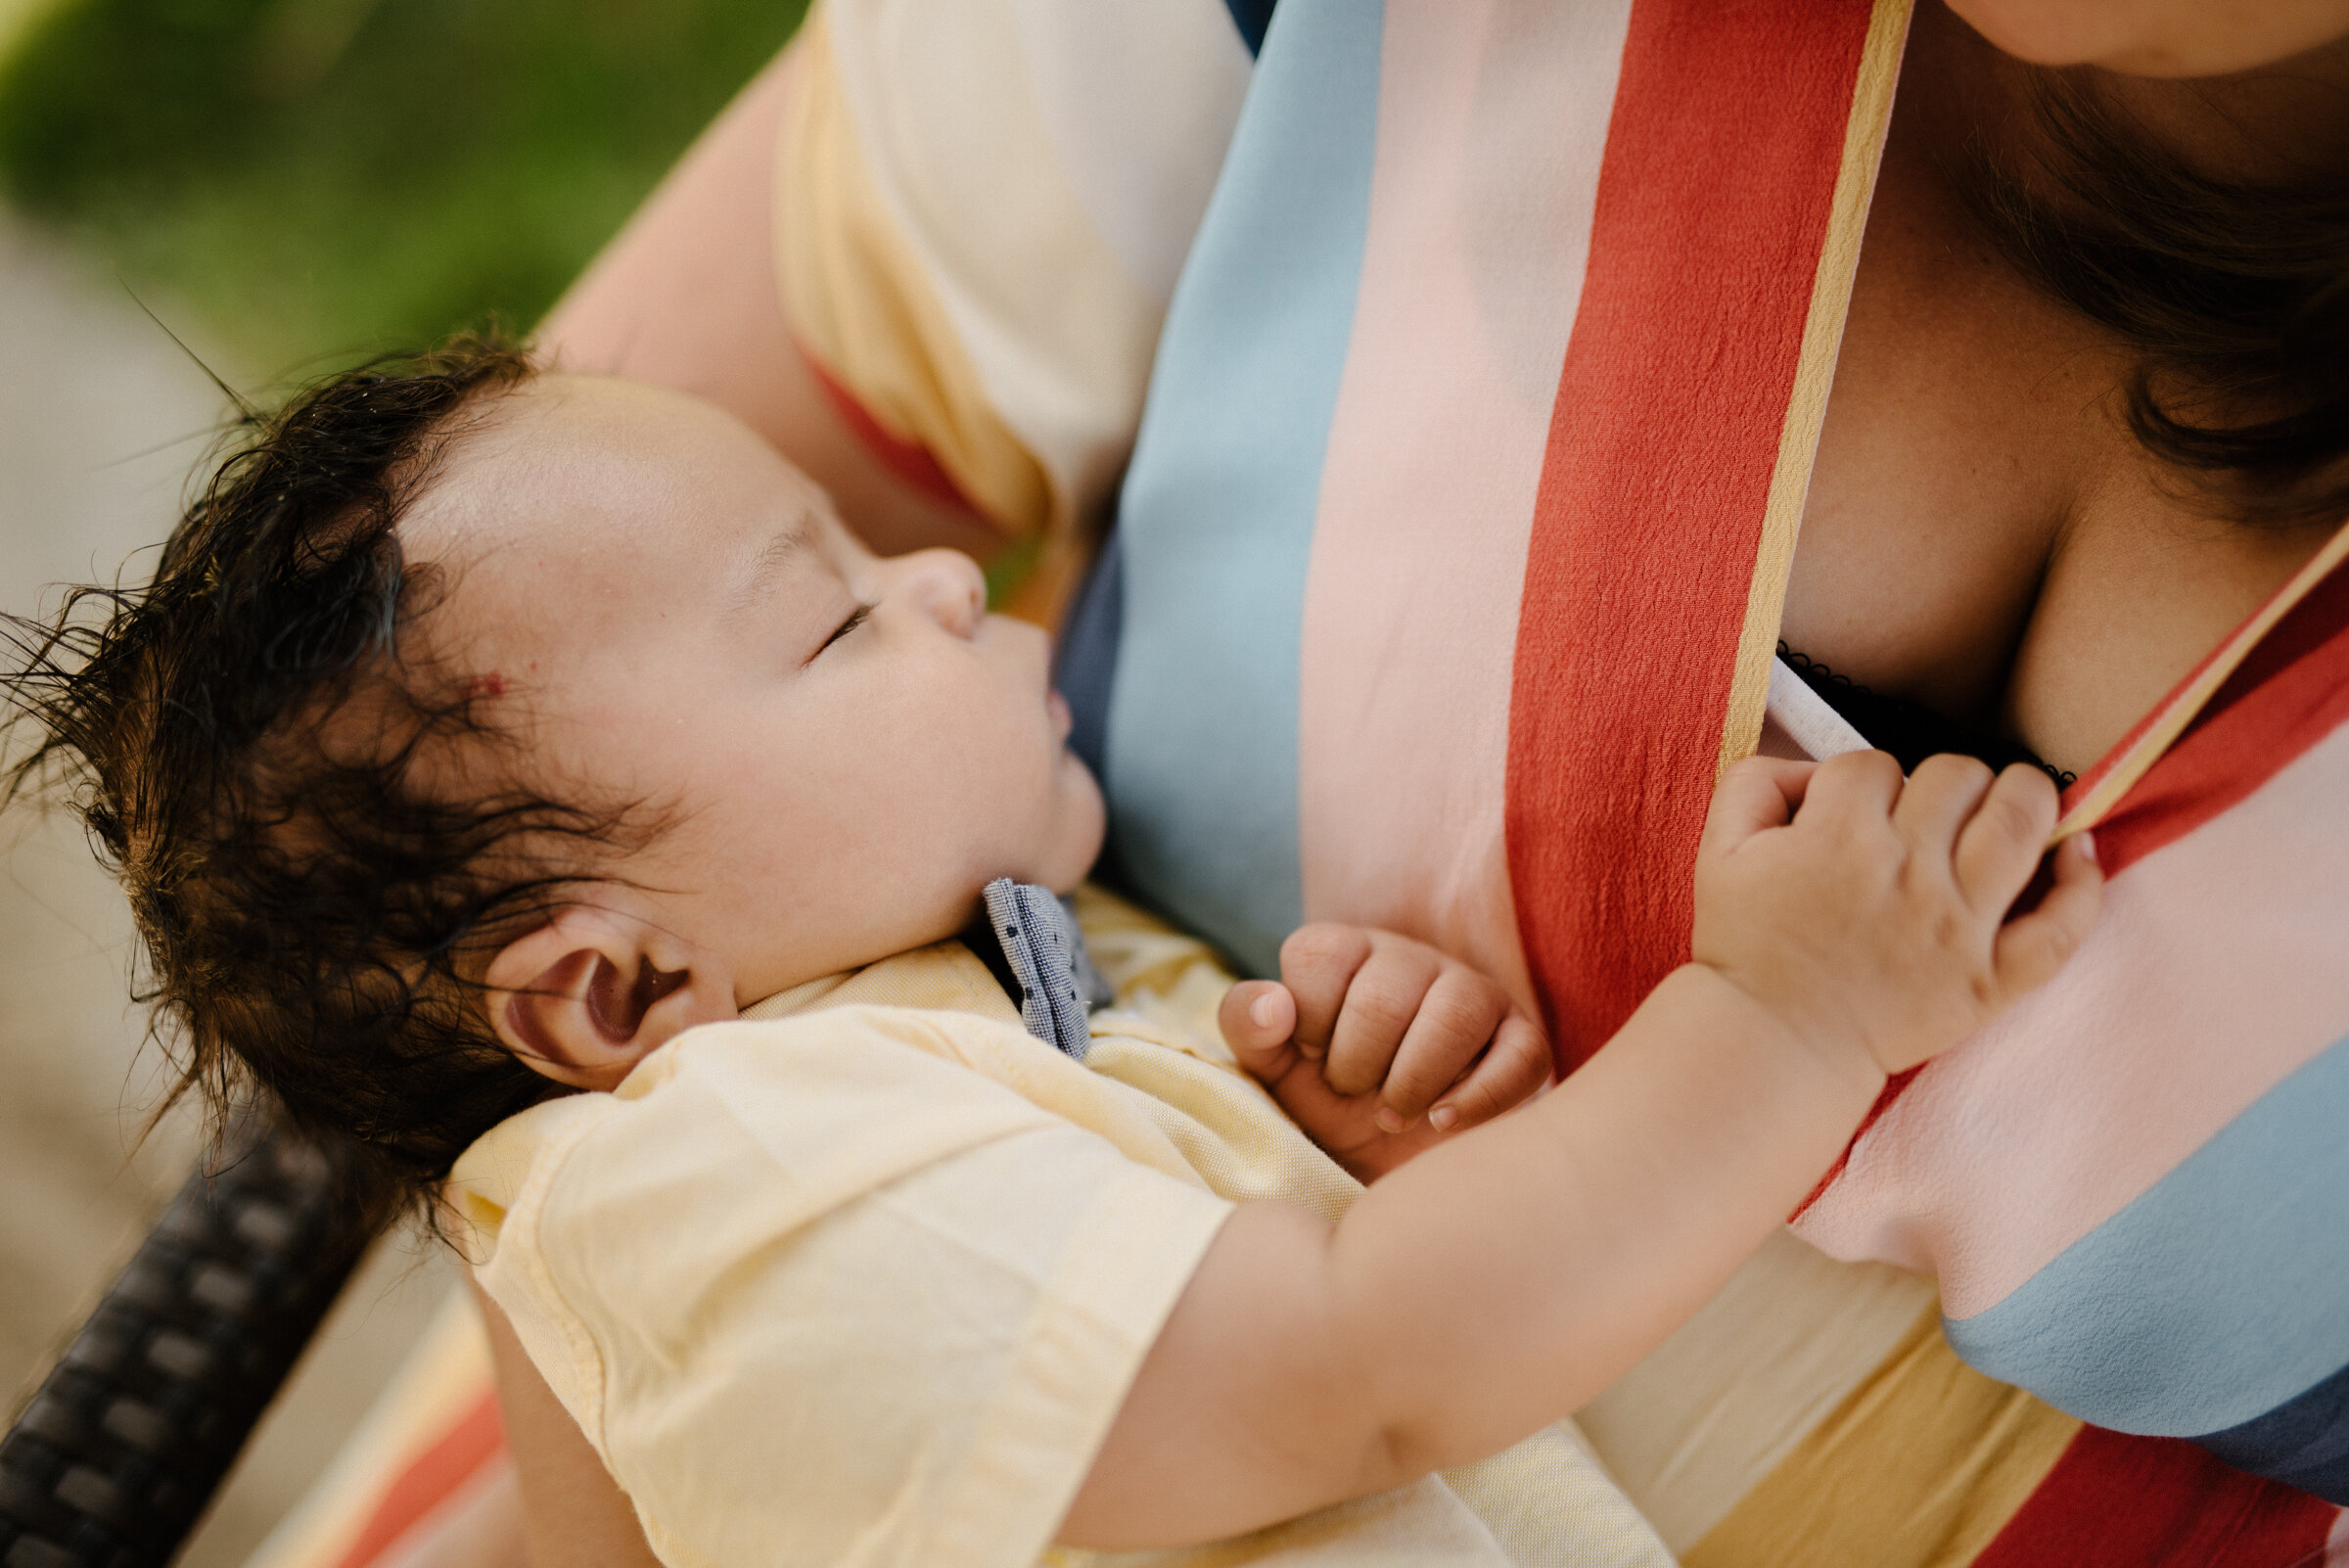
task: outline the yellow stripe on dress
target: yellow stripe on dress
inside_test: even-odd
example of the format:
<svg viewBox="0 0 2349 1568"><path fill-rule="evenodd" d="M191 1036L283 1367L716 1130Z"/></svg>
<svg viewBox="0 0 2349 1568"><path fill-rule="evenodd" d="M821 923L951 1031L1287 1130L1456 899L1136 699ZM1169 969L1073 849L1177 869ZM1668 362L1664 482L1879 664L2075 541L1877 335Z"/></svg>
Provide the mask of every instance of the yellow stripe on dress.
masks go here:
<svg viewBox="0 0 2349 1568"><path fill-rule="evenodd" d="M2018 1390L1972 1371L1948 1348L1935 1308L1919 1315L1902 1347L1683 1556L1684 1568L1816 1568L1822 1564L1865 1564L1869 1568L1965 1568L1985 1549L2050 1470L2082 1424Z"/></svg>
<svg viewBox="0 0 2349 1568"><path fill-rule="evenodd" d="M1937 1296L1931 1279L1884 1265L1840 1263L1781 1229L1703 1308L1629 1373L1576 1414L1609 1470L1675 1551L1684 1551L1704 1538L1896 1354Z"/></svg>
<svg viewBox="0 0 2349 1568"><path fill-rule="evenodd" d="M927 451L969 499L1009 534L1048 540L1036 576L1049 579L1104 509L1134 438L1173 279L1214 179L1250 69L1220 0L1175 0L1106 19L1096 0L821 0L800 48L800 78L779 145L776 252L786 313L807 349L885 431Z"/></svg>
<svg viewBox="0 0 2349 1568"><path fill-rule="evenodd" d="M894 437L928 450L963 494L994 525L1015 537L1042 531L1054 518L1054 489L1043 467L996 411L923 267L877 190L839 78L826 7L818 7L803 31L796 83L778 145L774 244L784 311L795 338Z"/></svg>
<svg viewBox="0 0 2349 1568"><path fill-rule="evenodd" d="M2093 827L2120 804L2134 786L2181 735L2226 681L2276 625L2349 556L2349 524L2344 524L2310 561L2255 614L2240 625L2138 732L2123 742L2123 752L2090 781L2086 791L2065 813L2052 834L2051 843Z"/></svg>
<svg viewBox="0 0 2349 1568"><path fill-rule="evenodd" d="M1721 742L1718 769L1751 756L1759 747L1787 585L1889 120L1912 0L1875 0L1855 81L1842 157L1768 497Z"/></svg>

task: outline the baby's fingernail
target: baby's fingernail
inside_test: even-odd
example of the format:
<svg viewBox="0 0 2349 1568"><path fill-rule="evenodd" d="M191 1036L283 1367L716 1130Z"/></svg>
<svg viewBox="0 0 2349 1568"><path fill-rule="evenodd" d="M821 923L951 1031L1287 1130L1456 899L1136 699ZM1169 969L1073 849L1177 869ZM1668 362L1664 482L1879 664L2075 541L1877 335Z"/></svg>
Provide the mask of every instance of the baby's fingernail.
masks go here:
<svg viewBox="0 0 2349 1568"><path fill-rule="evenodd" d="M1249 1018L1258 1028L1269 1029L1275 1027L1278 1011L1276 994L1267 992L1257 998L1249 1007Z"/></svg>
<svg viewBox="0 0 2349 1568"><path fill-rule="evenodd" d="M1458 1113L1455 1107L1445 1105L1431 1110L1428 1117L1431 1126L1438 1131L1448 1130L1458 1121Z"/></svg>
<svg viewBox="0 0 2349 1568"><path fill-rule="evenodd" d="M2096 851L2092 832L2083 831L2074 836L2079 848L2079 852L2084 858L2093 863L2097 859Z"/></svg>
<svg viewBox="0 0 2349 1568"><path fill-rule="evenodd" d="M1405 1124L1403 1118L1391 1108L1382 1106L1375 1114L1374 1121L1383 1131L1390 1133L1399 1133L1405 1130Z"/></svg>

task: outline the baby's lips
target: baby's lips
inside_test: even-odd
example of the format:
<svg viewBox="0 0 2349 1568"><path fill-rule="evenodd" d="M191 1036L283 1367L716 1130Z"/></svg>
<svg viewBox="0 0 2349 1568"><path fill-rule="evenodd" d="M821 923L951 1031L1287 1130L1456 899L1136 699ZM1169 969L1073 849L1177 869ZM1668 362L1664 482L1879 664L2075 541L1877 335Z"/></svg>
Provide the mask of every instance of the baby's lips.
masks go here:
<svg viewBox="0 0 2349 1568"><path fill-rule="evenodd" d="M1057 740L1066 741L1073 730L1073 713L1065 698L1056 690L1047 689L1047 708L1053 722Z"/></svg>

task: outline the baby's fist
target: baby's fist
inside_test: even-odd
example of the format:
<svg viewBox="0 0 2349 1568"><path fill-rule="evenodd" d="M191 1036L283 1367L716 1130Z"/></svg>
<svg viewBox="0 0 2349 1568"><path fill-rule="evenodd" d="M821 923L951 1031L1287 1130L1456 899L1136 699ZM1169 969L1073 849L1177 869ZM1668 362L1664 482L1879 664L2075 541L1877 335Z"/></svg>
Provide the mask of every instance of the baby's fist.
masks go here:
<svg viewBox="0 0 2349 1568"><path fill-rule="evenodd" d="M1437 1140L1491 1119L1533 1095L1548 1079L1549 1049L1540 1028L1521 1014L1498 985L1424 944L1387 932L1321 922L1295 932L1281 949L1283 982L1245 982L1228 992L1221 1012L1222 1031L1244 1068L1261 1081L1313 1140L1363 1179L1372 1179Z"/></svg>

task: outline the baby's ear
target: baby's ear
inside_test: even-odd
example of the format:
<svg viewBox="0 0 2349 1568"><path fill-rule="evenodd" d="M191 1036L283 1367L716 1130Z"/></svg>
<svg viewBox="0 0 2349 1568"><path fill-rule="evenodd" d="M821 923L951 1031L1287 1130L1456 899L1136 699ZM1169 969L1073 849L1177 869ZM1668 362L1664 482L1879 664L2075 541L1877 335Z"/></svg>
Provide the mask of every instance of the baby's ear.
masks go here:
<svg viewBox="0 0 2349 1568"><path fill-rule="evenodd" d="M644 1056L687 1028L737 1017L730 976L716 957L632 916L592 905L574 905L557 912L548 923L511 942L495 955L484 974L490 1019L504 1044L535 1071L566 1084L590 1089L614 1088Z"/></svg>

